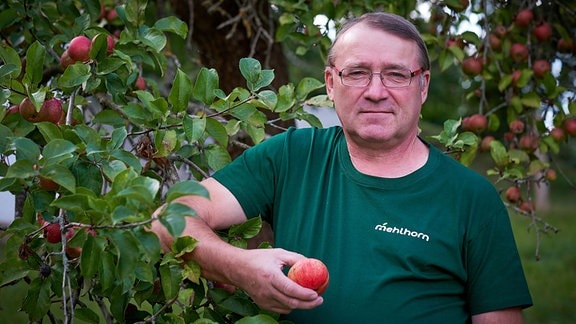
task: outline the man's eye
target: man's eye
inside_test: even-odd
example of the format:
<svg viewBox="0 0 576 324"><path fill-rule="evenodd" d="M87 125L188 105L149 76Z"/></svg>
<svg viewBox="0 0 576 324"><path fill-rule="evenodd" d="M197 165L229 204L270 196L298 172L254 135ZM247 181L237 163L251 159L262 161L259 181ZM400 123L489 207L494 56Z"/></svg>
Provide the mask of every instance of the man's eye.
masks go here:
<svg viewBox="0 0 576 324"><path fill-rule="evenodd" d="M401 71L387 71L385 74L385 76L393 78L407 78L408 76L407 74Z"/></svg>
<svg viewBox="0 0 576 324"><path fill-rule="evenodd" d="M346 72L346 76L355 77L361 77L368 76L370 73L365 70L350 70Z"/></svg>

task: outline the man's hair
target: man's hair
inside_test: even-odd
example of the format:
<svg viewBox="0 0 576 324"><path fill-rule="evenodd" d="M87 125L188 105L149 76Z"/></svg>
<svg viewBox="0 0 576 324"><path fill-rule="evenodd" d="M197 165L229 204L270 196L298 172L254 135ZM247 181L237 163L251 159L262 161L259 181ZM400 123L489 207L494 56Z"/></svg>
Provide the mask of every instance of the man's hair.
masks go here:
<svg viewBox="0 0 576 324"><path fill-rule="evenodd" d="M334 41L328 52L327 62L330 67L334 64L335 56L334 48L343 34L355 25L362 23L368 26L391 34L406 40L412 40L417 44L419 51L420 67L426 70L430 70L430 61L426 45L419 32L413 24L404 18L395 14L383 12L376 12L372 13L366 13L359 17L352 18L344 23L338 32Z"/></svg>

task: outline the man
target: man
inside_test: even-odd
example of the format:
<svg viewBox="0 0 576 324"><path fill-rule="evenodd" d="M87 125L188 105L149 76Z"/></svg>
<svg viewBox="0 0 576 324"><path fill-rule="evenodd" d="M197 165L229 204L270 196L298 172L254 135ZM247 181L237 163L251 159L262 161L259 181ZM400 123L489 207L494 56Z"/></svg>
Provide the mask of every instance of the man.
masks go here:
<svg viewBox="0 0 576 324"><path fill-rule="evenodd" d="M248 150L228 166L202 182L210 193L211 200L195 197L184 197L181 201L193 207L200 217L189 218L185 232L200 241L191 256L199 263L206 278L242 287L261 307L281 313L296 323L466 323L522 323L521 309L532 304L525 280L506 211L497 192L486 179L448 157L418 137L418 123L422 104L426 100L430 76L430 65L425 45L414 26L401 17L385 13L372 13L353 20L343 27L330 50L325 75L327 93L333 101L342 126L323 129L293 129L275 136ZM260 215L272 224L275 235L275 249L241 250L223 242L212 230L226 228ZM305 256L323 260L330 272L330 285L322 296L289 280L282 270ZM156 225L155 230L167 248L172 238Z"/></svg>

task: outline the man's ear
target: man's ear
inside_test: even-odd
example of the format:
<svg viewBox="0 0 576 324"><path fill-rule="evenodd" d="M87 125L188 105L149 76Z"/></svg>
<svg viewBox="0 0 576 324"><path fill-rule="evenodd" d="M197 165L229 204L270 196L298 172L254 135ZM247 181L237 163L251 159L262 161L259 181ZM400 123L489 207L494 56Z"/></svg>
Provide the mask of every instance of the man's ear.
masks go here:
<svg viewBox="0 0 576 324"><path fill-rule="evenodd" d="M325 70L324 75L326 91L328 96L330 100L333 100L332 96L334 83L334 79L331 68L330 67L326 67Z"/></svg>
<svg viewBox="0 0 576 324"><path fill-rule="evenodd" d="M425 102L427 98L429 85L430 77L430 71L426 71L420 74L420 82L419 80L420 88L421 92L422 102Z"/></svg>

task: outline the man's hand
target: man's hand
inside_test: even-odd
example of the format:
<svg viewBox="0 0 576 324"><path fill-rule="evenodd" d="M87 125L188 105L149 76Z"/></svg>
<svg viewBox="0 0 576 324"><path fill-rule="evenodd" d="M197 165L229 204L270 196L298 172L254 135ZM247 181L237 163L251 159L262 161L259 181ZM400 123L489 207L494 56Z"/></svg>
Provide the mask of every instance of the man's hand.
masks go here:
<svg viewBox="0 0 576 324"><path fill-rule="evenodd" d="M237 263L233 265L235 268L235 273L229 275L232 283L241 288L262 308L284 314L288 313L294 309L310 309L318 306L322 304L323 300L314 290L302 287L287 277L282 270L286 266L290 266L305 256L299 254L281 249L256 249L252 250L243 250L242 255L235 259Z"/></svg>

